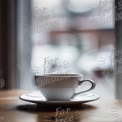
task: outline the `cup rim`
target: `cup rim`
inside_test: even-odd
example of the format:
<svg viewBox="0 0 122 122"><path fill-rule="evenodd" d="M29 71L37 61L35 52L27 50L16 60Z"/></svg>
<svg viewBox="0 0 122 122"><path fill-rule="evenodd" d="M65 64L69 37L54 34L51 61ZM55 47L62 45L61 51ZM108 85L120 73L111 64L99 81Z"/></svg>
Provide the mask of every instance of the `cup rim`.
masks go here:
<svg viewBox="0 0 122 122"><path fill-rule="evenodd" d="M76 73L70 74L54 74L56 73L52 74L54 73L50 73L48 74L36 75L33 76L38 77L83 77L83 75L81 74Z"/></svg>

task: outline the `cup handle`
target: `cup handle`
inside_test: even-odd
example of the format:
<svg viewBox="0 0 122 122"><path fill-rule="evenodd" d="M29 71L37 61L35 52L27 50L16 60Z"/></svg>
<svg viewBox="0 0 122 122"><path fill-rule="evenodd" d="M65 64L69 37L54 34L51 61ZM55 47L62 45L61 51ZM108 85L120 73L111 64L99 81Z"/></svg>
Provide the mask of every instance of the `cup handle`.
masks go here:
<svg viewBox="0 0 122 122"><path fill-rule="evenodd" d="M78 95L82 93L87 92L95 88L96 85L94 81L90 80L81 80L83 81L79 81L78 85L80 85L85 82L90 82L91 83L91 87L87 90L76 93L71 97L73 98Z"/></svg>

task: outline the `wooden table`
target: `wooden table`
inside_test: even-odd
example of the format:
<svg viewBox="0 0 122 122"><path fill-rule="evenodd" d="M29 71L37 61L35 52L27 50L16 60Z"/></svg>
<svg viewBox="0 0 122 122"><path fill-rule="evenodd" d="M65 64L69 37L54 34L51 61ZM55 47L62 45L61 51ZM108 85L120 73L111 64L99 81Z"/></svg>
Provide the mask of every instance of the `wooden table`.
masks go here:
<svg viewBox="0 0 122 122"><path fill-rule="evenodd" d="M73 106L65 106L65 107L58 105L60 106L43 106L41 107L34 104L22 101L18 99L18 96L24 93L26 93L25 91L15 90L11 91L0 91L0 122L122 122L122 102L121 100L109 99L108 100L106 99L101 98L101 99L96 101L81 105Z"/></svg>

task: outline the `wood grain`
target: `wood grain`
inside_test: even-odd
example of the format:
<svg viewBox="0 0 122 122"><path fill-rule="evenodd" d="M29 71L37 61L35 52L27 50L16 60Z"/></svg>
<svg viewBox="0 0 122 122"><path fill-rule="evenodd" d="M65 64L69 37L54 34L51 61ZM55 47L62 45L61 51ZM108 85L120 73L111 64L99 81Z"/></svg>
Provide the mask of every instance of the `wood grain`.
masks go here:
<svg viewBox="0 0 122 122"><path fill-rule="evenodd" d="M37 104L33 104L26 102L24 102L18 99L5 99L0 100L0 122L26 122L24 121L31 122L47 122L45 121L54 122L121 122L122 120L122 102L121 100L109 99L105 99L101 98L101 99L96 101L81 105L71 106L47 106L42 106L42 107L35 105ZM4 96L4 98L8 97L11 98L16 97L18 98L18 96L24 93L27 93L27 91L24 91L14 90L12 91L4 91L0 92L0 98Z"/></svg>

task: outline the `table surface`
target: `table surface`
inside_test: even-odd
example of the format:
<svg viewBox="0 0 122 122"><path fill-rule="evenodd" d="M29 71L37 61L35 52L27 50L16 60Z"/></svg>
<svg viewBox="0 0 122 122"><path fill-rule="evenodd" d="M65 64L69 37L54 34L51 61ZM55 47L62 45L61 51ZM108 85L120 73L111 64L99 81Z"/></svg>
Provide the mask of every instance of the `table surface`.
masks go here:
<svg viewBox="0 0 122 122"><path fill-rule="evenodd" d="M121 100L109 99L104 99L102 98L96 101L90 102L85 104L72 106L60 106L62 105L54 106L38 106L35 104L30 103L19 100L18 96L28 92L29 91L14 90L10 90L12 91L0 91L0 122L44 122L122 122L122 102Z"/></svg>

